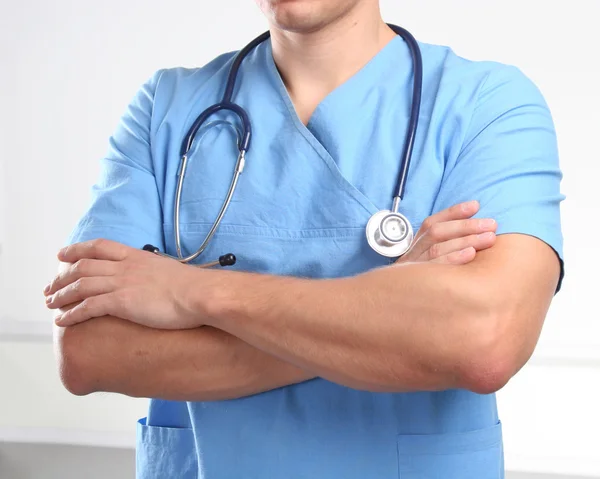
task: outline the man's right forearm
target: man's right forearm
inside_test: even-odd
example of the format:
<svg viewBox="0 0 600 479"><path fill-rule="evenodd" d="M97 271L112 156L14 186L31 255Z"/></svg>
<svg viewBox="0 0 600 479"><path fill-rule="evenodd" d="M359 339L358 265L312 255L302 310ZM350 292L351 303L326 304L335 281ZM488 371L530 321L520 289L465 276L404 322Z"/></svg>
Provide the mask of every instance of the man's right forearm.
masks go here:
<svg viewBox="0 0 600 479"><path fill-rule="evenodd" d="M248 396L312 379L311 374L265 353L222 331L206 327L193 330L169 331L150 329L113 317L103 317L67 328L55 328L55 342L63 384L74 394L83 395L99 391L120 393L131 396L187 401L206 401L230 399Z"/></svg>

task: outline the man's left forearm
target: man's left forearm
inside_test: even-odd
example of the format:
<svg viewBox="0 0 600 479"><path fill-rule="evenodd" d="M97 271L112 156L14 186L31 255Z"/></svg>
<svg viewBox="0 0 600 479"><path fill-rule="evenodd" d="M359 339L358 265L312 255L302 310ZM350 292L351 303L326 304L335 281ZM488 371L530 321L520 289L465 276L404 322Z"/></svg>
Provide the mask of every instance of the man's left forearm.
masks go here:
<svg viewBox="0 0 600 479"><path fill-rule="evenodd" d="M359 389L387 391L431 390L465 387L469 368L478 348L486 347L477 337L487 335L495 320L492 310L481 300L460 268L429 264L412 264L377 270L354 278L330 280L309 280L227 272L228 288L234 295L223 298L211 312L211 325L224 330L259 348L327 379Z"/></svg>
<svg viewBox="0 0 600 479"><path fill-rule="evenodd" d="M534 250L526 249L533 240L529 237L515 245L508 244L466 266L439 265L430 263L408 264L382 268L351 278L328 280L311 280L222 271L221 280L228 285L198 299L199 308L209 317L208 324L236 336L254 346L326 379L355 388L377 391L442 390L452 388L463 388L483 393L492 392L502 387L524 363L532 352L555 285L554 266L546 273L549 255L541 259L539 272L531 270L547 284L528 292L513 282L501 279L517 252L532 256Z"/></svg>

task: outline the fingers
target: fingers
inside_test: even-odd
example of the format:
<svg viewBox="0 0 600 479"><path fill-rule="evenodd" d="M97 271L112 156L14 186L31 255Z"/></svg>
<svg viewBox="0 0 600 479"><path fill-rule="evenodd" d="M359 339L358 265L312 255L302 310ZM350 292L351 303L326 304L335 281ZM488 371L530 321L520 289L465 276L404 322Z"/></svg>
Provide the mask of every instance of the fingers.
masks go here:
<svg viewBox="0 0 600 479"><path fill-rule="evenodd" d="M95 240L79 243L68 246L59 251L58 258L61 262L74 263L84 258L115 261L120 261L126 258L128 251L132 249L120 243L103 239L97 239Z"/></svg>
<svg viewBox="0 0 600 479"><path fill-rule="evenodd" d="M474 256L471 258L471 250L474 252L483 250L492 247L496 240L496 236L492 231L477 235L471 235L432 245L426 253L427 257L423 260L454 264L463 264L472 260Z"/></svg>
<svg viewBox="0 0 600 479"><path fill-rule="evenodd" d="M467 219L448 221L435 224L425 233L431 243L437 243L474 234L479 234L489 232L494 232L497 228L497 222L492 219L487 218L483 219Z"/></svg>
<svg viewBox="0 0 600 479"><path fill-rule="evenodd" d="M444 264L462 265L470 262L474 259L476 255L476 251L474 247L469 247L462 250L456 251L444 256L432 260L432 262Z"/></svg>
<svg viewBox="0 0 600 479"><path fill-rule="evenodd" d="M55 317L55 323L57 326L64 327L72 326L94 318L109 315L113 315L111 305L114 304L114 293L110 294L105 294L91 297L86 299L71 309Z"/></svg>
<svg viewBox="0 0 600 479"><path fill-rule="evenodd" d="M462 228L469 230L457 236L462 236L486 231L473 231L476 224L460 223L460 221L466 221L479 211L479 203L476 201L470 201L458 204L434 214L425 219L415 237L411 250L408 254L407 259L414 260L420 260L421 256L427 251L427 249L437 242L445 241L456 237L457 233L451 234L451 230L456 230ZM443 226L450 222L454 223L450 226Z"/></svg>
<svg viewBox="0 0 600 479"><path fill-rule="evenodd" d="M423 231L423 226L420 231L420 237L417 238L409 253L411 260L426 261L442 256L451 252L446 249L441 247L441 243L470 236L488 233L494 233L497 228L497 223L492 219L472 219L452 220L433 224L428 230ZM452 251L457 251L468 246L476 246L480 243L473 243L473 237L468 242L456 243L451 243L454 248ZM440 253L436 251L441 248Z"/></svg>
<svg viewBox="0 0 600 479"><path fill-rule="evenodd" d="M458 204L434 214L425 219L419 231L419 233L427 231L434 225L438 223L469 218L476 214L479 210L479 204L476 200Z"/></svg>
<svg viewBox="0 0 600 479"><path fill-rule="evenodd" d="M69 284L55 293L50 295L46 299L46 304L49 309L59 309L77 302L86 300L88 298L108 293L114 290L114 277L106 276L108 277L87 277L81 278Z"/></svg>
<svg viewBox="0 0 600 479"><path fill-rule="evenodd" d="M44 295L48 296L53 294L70 284L85 277L111 276L115 274L118 267L118 263L108 261L89 259L81 259L63 270L48 284L44 290Z"/></svg>

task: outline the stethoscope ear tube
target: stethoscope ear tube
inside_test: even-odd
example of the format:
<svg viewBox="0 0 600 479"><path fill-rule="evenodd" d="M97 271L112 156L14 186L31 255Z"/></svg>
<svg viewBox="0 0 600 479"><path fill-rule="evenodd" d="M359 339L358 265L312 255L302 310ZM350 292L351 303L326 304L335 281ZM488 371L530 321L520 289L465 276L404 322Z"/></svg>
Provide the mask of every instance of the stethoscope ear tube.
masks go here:
<svg viewBox="0 0 600 479"><path fill-rule="evenodd" d="M193 265L196 267L203 268L207 268L219 265L222 267L226 267L235 265L237 261L236 257L233 253L229 253L218 257L220 258L216 261L200 265ZM166 257L171 258L171 256L161 253L159 248L150 244L146 244L142 249L143 250L155 254Z"/></svg>
<svg viewBox="0 0 600 479"><path fill-rule="evenodd" d="M242 128L242 137L239 146L239 151L247 152L250 147L250 143L252 132L250 120L248 115L244 109L235 103L230 103L222 102L211 106L202 112L190 128L181 146L180 153L180 157L187 156L192 147L198 131L207 120L210 117L220 111L229 111L237 115L240 121Z"/></svg>

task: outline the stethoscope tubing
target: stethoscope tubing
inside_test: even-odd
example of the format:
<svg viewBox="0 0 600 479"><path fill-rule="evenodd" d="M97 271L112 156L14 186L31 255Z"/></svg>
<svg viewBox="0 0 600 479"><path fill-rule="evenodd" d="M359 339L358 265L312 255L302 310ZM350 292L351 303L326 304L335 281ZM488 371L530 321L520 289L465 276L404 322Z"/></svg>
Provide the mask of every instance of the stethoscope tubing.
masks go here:
<svg viewBox="0 0 600 479"><path fill-rule="evenodd" d="M209 107L199 115L189 129L182 142L180 150L181 163L178 172L178 178L175 196L174 215L174 229L177 257L173 257L159 251L155 246L147 245L143 248L157 254L175 259L183 263L189 263L197 258L205 251L216 232L229 206L245 164L245 157L251 145L252 128L250 118L246 111L232 100L240 66L249 53L260 44L271 37L268 31L258 36L245 46L236 56L232 64L221 101ZM223 204L214 222L205 239L195 253L184 258L181 245L180 211L184 180L188 164L189 155L199 130L210 117L221 111L228 111L234 113L240 121L242 129L241 136L238 140L238 156L233 177ZM418 125L421 103L423 70L421 53L417 42L410 32L399 26L387 24L393 31L404 39L410 50L413 63L413 94L409 122L401 159L400 171L390 213L401 216L398 212L400 203L404 196ZM218 261L199 266L208 267L218 264L229 265L235 263L235 255L230 254L220 257Z"/></svg>

